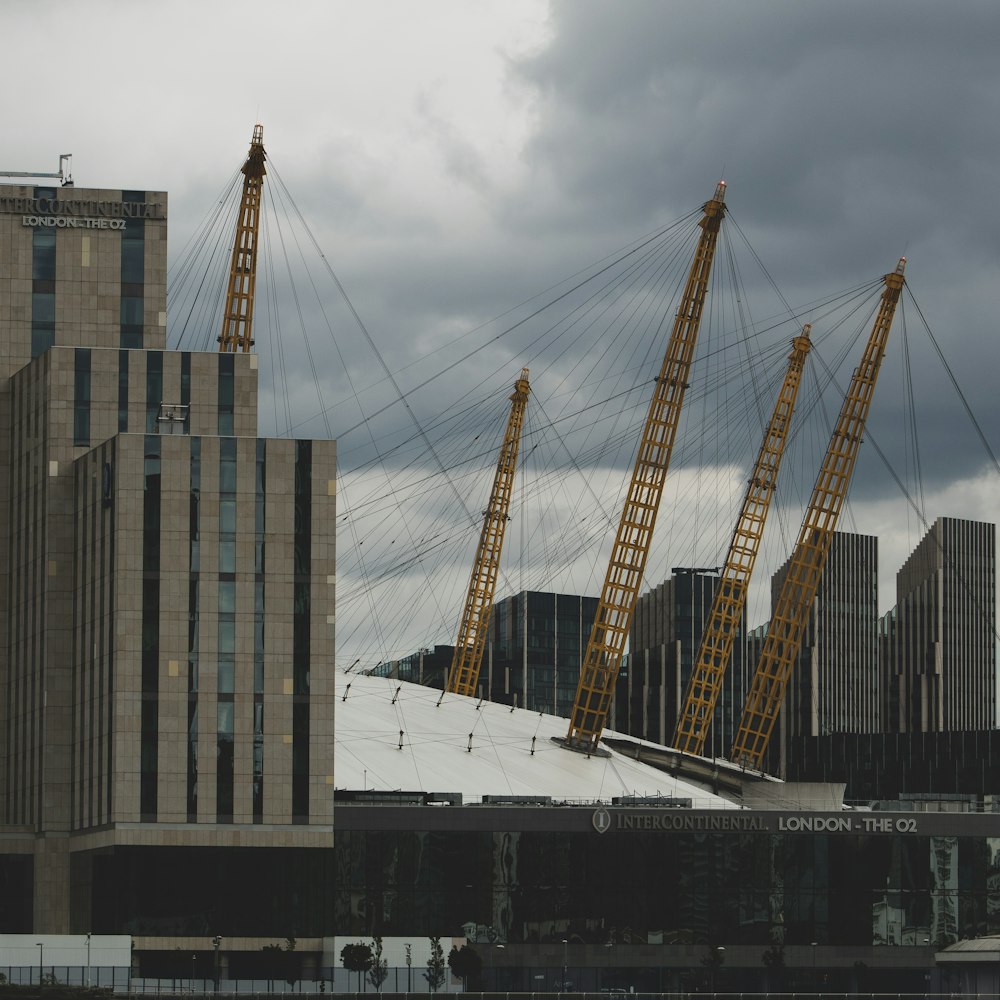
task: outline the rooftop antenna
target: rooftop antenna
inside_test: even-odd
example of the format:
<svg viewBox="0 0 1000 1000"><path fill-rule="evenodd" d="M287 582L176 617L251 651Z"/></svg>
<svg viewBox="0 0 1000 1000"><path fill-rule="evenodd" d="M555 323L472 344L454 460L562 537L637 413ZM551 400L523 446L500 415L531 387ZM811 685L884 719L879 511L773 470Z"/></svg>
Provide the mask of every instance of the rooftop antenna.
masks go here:
<svg viewBox="0 0 1000 1000"><path fill-rule="evenodd" d="M0 177L19 178L51 178L58 179L63 187L74 186L71 174L71 164L72 154L60 154L59 159L59 172L19 171L0 171Z"/></svg>

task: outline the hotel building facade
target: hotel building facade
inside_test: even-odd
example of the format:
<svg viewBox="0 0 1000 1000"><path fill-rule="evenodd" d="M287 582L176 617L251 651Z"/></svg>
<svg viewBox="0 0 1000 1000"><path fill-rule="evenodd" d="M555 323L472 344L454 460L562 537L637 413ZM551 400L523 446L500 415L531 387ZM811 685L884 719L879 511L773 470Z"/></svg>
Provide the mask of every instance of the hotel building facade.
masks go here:
<svg viewBox="0 0 1000 1000"><path fill-rule="evenodd" d="M333 791L333 622L335 557L335 447L333 442L258 438L256 356L166 350L167 197L163 192L10 186L0 188L0 566L0 883L5 888L0 931L51 934L99 931L113 895L135 865L185 878L177 850L230 847L319 849L330 844Z"/></svg>

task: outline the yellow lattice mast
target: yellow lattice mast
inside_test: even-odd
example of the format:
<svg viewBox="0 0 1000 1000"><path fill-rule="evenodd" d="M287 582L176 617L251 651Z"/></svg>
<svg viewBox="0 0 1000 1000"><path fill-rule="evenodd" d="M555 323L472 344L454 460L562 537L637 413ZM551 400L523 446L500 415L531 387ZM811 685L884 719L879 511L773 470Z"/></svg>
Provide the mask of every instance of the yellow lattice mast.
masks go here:
<svg viewBox="0 0 1000 1000"><path fill-rule="evenodd" d="M612 553L585 655L565 745L572 749L588 753L596 751L605 724L643 576L690 371L718 235L724 212L725 183L720 181L713 198L705 204L700 237L653 394Z"/></svg>
<svg viewBox="0 0 1000 1000"><path fill-rule="evenodd" d="M895 271L884 278L885 287L877 316L860 365L855 371L827 449L772 616L731 753L732 760L745 766L760 769L807 621L851 479L894 313L904 282L905 258L901 258Z"/></svg>
<svg viewBox="0 0 1000 1000"><path fill-rule="evenodd" d="M445 689L455 694L475 695L488 632L489 618L495 589L514 480L522 427L529 393L529 371L524 367L510 398L512 405L501 449L488 507L484 514L484 520L458 633L453 659Z"/></svg>
<svg viewBox="0 0 1000 1000"><path fill-rule="evenodd" d="M811 344L809 337L811 325L806 323L800 335L794 338L785 376L751 476L715 596L689 680L673 743L676 748L694 754L702 753L715 706L720 695L725 674L744 609L748 589L774 492L804 366Z"/></svg>
<svg viewBox="0 0 1000 1000"><path fill-rule="evenodd" d="M219 352L249 352L253 345L252 330L260 215L266 156L263 144L263 127L258 123L254 128L249 154L243 167L244 181L232 255L222 329L219 339Z"/></svg>

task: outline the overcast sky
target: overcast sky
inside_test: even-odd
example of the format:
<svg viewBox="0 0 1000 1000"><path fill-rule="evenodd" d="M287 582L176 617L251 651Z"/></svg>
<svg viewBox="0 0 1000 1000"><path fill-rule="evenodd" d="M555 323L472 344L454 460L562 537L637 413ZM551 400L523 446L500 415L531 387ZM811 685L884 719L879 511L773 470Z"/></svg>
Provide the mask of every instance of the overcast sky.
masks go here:
<svg viewBox="0 0 1000 1000"><path fill-rule="evenodd" d="M428 393L379 417L378 433L406 435L473 389L496 402L489 420L502 421L506 393L526 355L525 341L486 343L508 310L699 207L725 176L730 213L780 292L750 266L747 302L764 291L757 317L787 302L801 319L806 304L875 279L908 257L906 323L919 418L925 514L994 518L1000 479L924 333L919 305L994 453L998 441L996 303L1000 234L996 173L1000 157L1000 7L994 2L899 0L820 2L629 2L502 0L495 2L181 2L6 0L0 7L5 53L0 72L5 123L0 170L56 170L60 153L71 152L77 185L168 190L172 254L178 255L244 158L254 122L262 122L274 180L285 184L399 387L409 390L468 348L480 348ZM262 433L283 432L270 392L293 398L298 433L339 435L371 406L395 399L378 359L342 305L330 305L339 338L303 351L290 332L283 379L262 374ZM447 585L416 576L368 599L355 588L353 606L384 618L379 634L363 639L338 606L338 662L403 654L415 645L451 641L476 537L469 524L454 564L434 566ZM892 605L894 572L925 530L869 448L854 485L848 527L881 536L881 610ZM904 365L892 349L870 428L901 475L907 475ZM537 398L550 417L593 393L571 383L576 366L597 347L583 338L563 355L538 355ZM506 584L598 591L610 536L603 530L578 565L527 577L509 556ZM673 565L716 559L731 530L731 512L720 499L720 510L696 515L717 525L701 548L664 540L646 582L656 584ZM715 454L711 497L738 498L745 456L727 463ZM369 571L349 553L363 535L342 529L338 539L342 593ZM467 519L483 508L495 458L485 458L464 486ZM369 471L343 483L360 496L386 495L392 474ZM397 633L399 596L431 591L435 598ZM352 431L340 444L356 467L376 445ZM584 494L593 480L584 460L562 478L569 493ZM625 467L632 455L603 453L594 465ZM857 343L838 374L844 385L861 348ZM647 381L660 362L652 353L634 382ZM609 486L594 509L612 508L619 488ZM439 463L426 453L412 459L432 476ZM802 515L798 508L787 491L792 536ZM783 354L778 350L765 374L780 379ZM384 544L417 545L400 531ZM452 487L440 480L442 517ZM306 307L306 324L315 326L318 306ZM683 474L700 464L692 449ZM520 552L535 538L525 527Z"/></svg>

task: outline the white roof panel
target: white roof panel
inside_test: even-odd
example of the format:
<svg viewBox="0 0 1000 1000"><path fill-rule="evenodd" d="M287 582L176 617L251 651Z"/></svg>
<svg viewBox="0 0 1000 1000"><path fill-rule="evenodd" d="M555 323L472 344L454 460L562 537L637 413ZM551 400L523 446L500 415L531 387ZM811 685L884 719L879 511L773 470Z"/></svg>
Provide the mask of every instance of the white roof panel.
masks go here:
<svg viewBox="0 0 1000 1000"><path fill-rule="evenodd" d="M587 757L554 744L550 737L565 737L569 725L566 719L452 694L404 681L338 672L336 680L334 785L337 789L422 792L461 792L465 803L480 801L483 795L551 796L554 801L583 802L609 801L615 796L659 796L691 799L693 808L738 808L735 804L704 789L611 750L610 757Z"/></svg>

